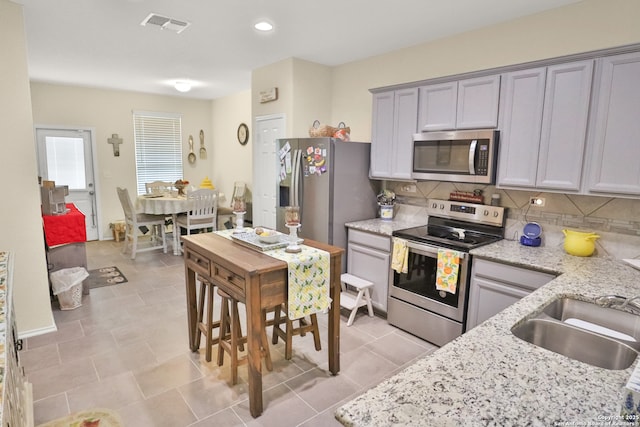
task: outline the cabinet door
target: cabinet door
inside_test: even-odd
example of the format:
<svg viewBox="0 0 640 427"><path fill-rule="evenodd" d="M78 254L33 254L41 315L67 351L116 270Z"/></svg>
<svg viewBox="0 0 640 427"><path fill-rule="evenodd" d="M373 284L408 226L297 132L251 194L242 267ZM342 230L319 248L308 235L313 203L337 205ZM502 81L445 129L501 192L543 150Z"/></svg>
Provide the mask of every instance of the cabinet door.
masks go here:
<svg viewBox="0 0 640 427"><path fill-rule="evenodd" d="M412 169L413 134L415 134L417 130L418 88L395 91L394 99L394 129L393 136L392 169L391 178L402 179L411 179Z"/></svg>
<svg viewBox="0 0 640 427"><path fill-rule="evenodd" d="M392 160L394 124L394 91L389 92L379 93L373 95L372 140L370 174L372 178L387 178L391 177L392 171Z"/></svg>
<svg viewBox="0 0 640 427"><path fill-rule="evenodd" d="M546 68L538 68L508 73L503 77L502 103L504 107L503 112L499 149L498 184L504 186L533 187L536 182L536 174L538 163L538 150L540 139L545 86Z"/></svg>
<svg viewBox="0 0 640 427"><path fill-rule="evenodd" d="M598 59L601 70L596 102L595 115L589 170L589 191L594 192L616 193L636 195L640 194L640 162L637 157L640 150L640 121L638 113L640 109L640 53L632 53Z"/></svg>
<svg viewBox="0 0 640 427"><path fill-rule="evenodd" d="M469 300L469 308L466 327L467 331L488 319L511 305L530 293L530 291L501 284L497 282L474 276L471 281L470 295Z"/></svg>
<svg viewBox="0 0 640 427"><path fill-rule="evenodd" d="M349 242L347 253L347 270L349 273L375 283L371 292L372 305L382 312L387 313L387 298L389 285L390 271L390 253L373 249L357 244Z"/></svg>
<svg viewBox="0 0 640 427"><path fill-rule="evenodd" d="M374 178L405 179L411 179L412 167L412 149L413 135L417 129L418 88L411 88L402 90L381 93L373 95L373 120L370 176Z"/></svg>
<svg viewBox="0 0 640 427"><path fill-rule="evenodd" d="M464 80L458 82L456 125L456 129L494 128L497 127L500 80L500 75L489 76Z"/></svg>
<svg viewBox="0 0 640 427"><path fill-rule="evenodd" d="M539 156L537 170L536 187L541 188L569 190L576 191L580 189L591 88L593 65L592 60L575 63L552 66L547 69L547 76Z"/></svg>
<svg viewBox="0 0 640 427"><path fill-rule="evenodd" d="M456 128L457 92L458 89L457 82L450 82L441 84L424 86L419 89L419 103L418 122L419 128L423 131L444 130Z"/></svg>

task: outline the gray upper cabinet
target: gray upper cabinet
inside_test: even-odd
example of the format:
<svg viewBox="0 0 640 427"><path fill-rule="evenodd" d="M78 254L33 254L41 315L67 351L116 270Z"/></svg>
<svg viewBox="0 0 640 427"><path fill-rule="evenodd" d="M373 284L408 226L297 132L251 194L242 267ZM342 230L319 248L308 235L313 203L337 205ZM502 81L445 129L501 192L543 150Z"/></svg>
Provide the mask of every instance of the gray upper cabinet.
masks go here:
<svg viewBox="0 0 640 427"><path fill-rule="evenodd" d="M593 70L593 61L589 60L509 73L504 76L502 130L500 148L498 186L511 186L553 190L580 191Z"/></svg>
<svg viewBox="0 0 640 427"><path fill-rule="evenodd" d="M498 172L498 186L535 187L539 143L540 139L546 75L545 67L508 73L503 78L502 101L502 120L499 149Z"/></svg>
<svg viewBox="0 0 640 427"><path fill-rule="evenodd" d="M458 81L456 129L497 128L500 84L500 74L477 78Z"/></svg>
<svg viewBox="0 0 640 427"><path fill-rule="evenodd" d="M455 129L456 123L457 99L457 91L458 87L457 82L449 82L441 84L431 85L420 87L419 116L420 131L430 131L448 129Z"/></svg>
<svg viewBox="0 0 640 427"><path fill-rule="evenodd" d="M593 69L593 60L575 63L552 66L547 69L547 79L543 115L542 127L536 187L544 189L554 189L578 191L580 186L587 128Z"/></svg>
<svg viewBox="0 0 640 427"><path fill-rule="evenodd" d="M592 194L606 193L636 195L640 195L640 162L637 157L640 152L640 82L640 52L602 58L597 61L600 68L599 86L596 90L596 99L594 111L593 128L591 135L591 149L588 168L588 191Z"/></svg>
<svg viewBox="0 0 640 427"><path fill-rule="evenodd" d="M389 179L411 179L412 165L412 136L417 130L418 92L418 88L411 88L373 94L373 108L371 160L370 176L374 178Z"/></svg>
<svg viewBox="0 0 640 427"><path fill-rule="evenodd" d="M495 128L497 124L500 81L500 75L489 76L424 86L420 87L419 116L419 126L421 131L482 128Z"/></svg>

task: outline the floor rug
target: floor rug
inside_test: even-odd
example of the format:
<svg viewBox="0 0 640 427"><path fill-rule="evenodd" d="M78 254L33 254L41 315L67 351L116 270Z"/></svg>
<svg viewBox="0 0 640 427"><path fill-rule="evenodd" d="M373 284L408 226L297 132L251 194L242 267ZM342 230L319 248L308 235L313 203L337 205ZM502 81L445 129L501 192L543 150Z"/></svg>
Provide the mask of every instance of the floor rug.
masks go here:
<svg viewBox="0 0 640 427"><path fill-rule="evenodd" d="M100 287L113 285L120 284L127 282L126 278L120 271L117 267L113 266L109 267L106 267L89 271L89 277L85 279L85 283L89 289Z"/></svg>
<svg viewBox="0 0 640 427"><path fill-rule="evenodd" d="M65 417L39 425L38 427L124 427L119 417L115 412L105 409L90 409L92 410L83 411L69 415Z"/></svg>

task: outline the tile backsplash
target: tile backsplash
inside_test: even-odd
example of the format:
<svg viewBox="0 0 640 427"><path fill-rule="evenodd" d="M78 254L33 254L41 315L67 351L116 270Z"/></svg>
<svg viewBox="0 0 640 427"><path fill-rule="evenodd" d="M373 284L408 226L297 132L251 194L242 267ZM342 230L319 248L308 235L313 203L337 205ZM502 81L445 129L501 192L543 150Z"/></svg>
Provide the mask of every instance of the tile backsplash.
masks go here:
<svg viewBox="0 0 640 427"><path fill-rule="evenodd" d="M428 198L448 199L451 192L458 191L473 191L480 188L483 192L485 203L490 204L492 194L500 194L500 206L508 208L505 238L518 241L526 222L536 222L543 227L543 246L562 246L564 239L563 229L594 232L601 236L596 242L597 250L595 256L621 258L640 258L640 199L634 199L573 195L569 194L497 189L493 186L430 181L417 182L414 186L405 182L385 181L385 187L395 192L403 215L424 215L424 209ZM528 204L531 197L543 197L546 204L542 207L533 207Z"/></svg>

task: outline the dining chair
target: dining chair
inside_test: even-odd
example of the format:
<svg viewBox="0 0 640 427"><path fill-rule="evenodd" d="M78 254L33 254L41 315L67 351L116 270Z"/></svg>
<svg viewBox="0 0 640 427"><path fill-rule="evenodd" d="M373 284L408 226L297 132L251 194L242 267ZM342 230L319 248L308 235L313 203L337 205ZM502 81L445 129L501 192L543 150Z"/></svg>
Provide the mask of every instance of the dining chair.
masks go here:
<svg viewBox="0 0 640 427"><path fill-rule="evenodd" d="M137 213L132 202L127 189L118 187L117 191L125 216L125 235L122 253L125 253L130 243L131 247L131 259L135 259L137 253L147 251L158 249L162 249L165 254L167 250L166 238L164 230L165 220L164 215L154 215L141 213ZM138 248L138 241L139 227L145 226L152 230L151 241L151 246ZM160 234L160 241L158 241L158 231Z"/></svg>
<svg viewBox="0 0 640 427"><path fill-rule="evenodd" d="M193 231L207 229L217 230L217 212L218 190L204 189L199 189L188 193L187 198L190 203L190 209L187 213L178 215L176 221L176 226L181 230L185 228L188 236Z"/></svg>
<svg viewBox="0 0 640 427"><path fill-rule="evenodd" d="M232 206L235 198L246 198L246 193L247 187L245 182L240 181L236 181L234 184L234 189L233 194L229 202L229 206L219 207L218 210L218 224L223 220L227 219L227 221L223 222L223 226L228 221L232 226L227 228L233 228L233 223L234 215Z"/></svg>
<svg viewBox="0 0 640 427"><path fill-rule="evenodd" d="M154 182L145 183L145 189L147 194L162 194L171 192L174 184L171 182L157 181L152 181Z"/></svg>

